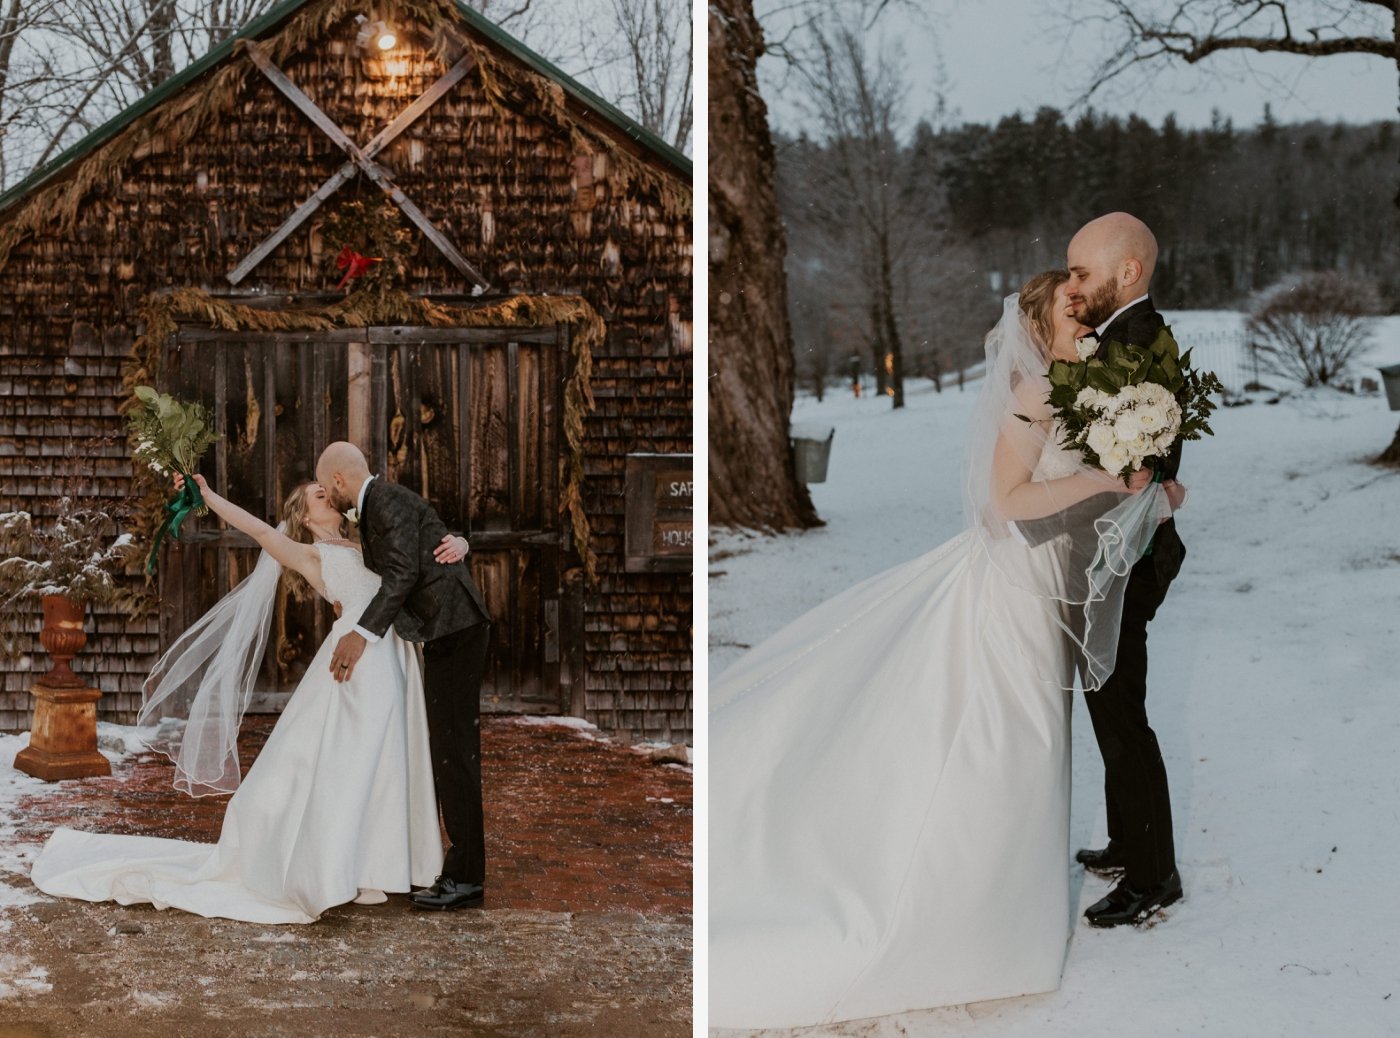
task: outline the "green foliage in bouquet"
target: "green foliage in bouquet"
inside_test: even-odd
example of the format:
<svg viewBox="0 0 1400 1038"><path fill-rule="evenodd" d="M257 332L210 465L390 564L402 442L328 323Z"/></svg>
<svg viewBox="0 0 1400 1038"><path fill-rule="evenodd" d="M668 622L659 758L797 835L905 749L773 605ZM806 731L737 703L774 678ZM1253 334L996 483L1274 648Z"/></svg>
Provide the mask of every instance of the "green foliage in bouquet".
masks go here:
<svg viewBox="0 0 1400 1038"><path fill-rule="evenodd" d="M197 402L184 403L145 384L133 388L137 403L128 413L128 420L137 442L134 457L150 466L159 476L172 478L176 472L185 477L184 485L165 506L165 518L155 535L147 564L147 574L153 572L160 543L167 533L178 539L181 526L191 512L197 515L207 514L208 508L191 476L203 454L219 437L212 427L207 410Z"/></svg>
<svg viewBox="0 0 1400 1038"><path fill-rule="evenodd" d="M177 471L187 476L194 471L201 456L220 437L213 429L206 407L197 402L184 403L149 386L139 385L133 391L139 403L129 411L128 419L138 439L136 458L149 464L158 474L169 475Z"/></svg>
<svg viewBox="0 0 1400 1038"><path fill-rule="evenodd" d="M1076 362L1053 361L1049 369L1049 401L1062 428L1062 443L1081 452L1091 464L1116 472L1092 445L1104 443L1102 430L1097 438L1090 435L1094 426L1111 424L1116 416L1142 405L1158 405L1162 398L1174 399L1180 415L1167 415L1172 427L1157 431L1156 444L1147 448L1149 454L1165 455L1168 442L1200 439L1203 434L1213 434L1208 418L1217 405L1209 398L1225 388L1213 372L1201 372L1191 366L1191 350L1182 355L1169 327L1163 327L1149 346L1141 347L1112 340L1101 344L1087 359Z"/></svg>

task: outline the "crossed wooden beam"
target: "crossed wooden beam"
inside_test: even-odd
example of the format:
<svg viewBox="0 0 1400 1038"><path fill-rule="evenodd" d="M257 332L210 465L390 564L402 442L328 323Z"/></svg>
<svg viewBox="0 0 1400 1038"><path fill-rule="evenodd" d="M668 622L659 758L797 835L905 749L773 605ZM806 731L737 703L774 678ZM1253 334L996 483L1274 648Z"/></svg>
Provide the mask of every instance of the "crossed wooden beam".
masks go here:
<svg viewBox="0 0 1400 1038"><path fill-rule="evenodd" d="M276 66L256 42L249 40L244 45L255 64L329 139L348 155L349 159L288 217L286 221L226 276L236 286L328 198L358 172L362 172L387 195L453 265L477 288L483 290L490 286L485 278L466 259L454 245L395 184L389 171L373 159L425 111L466 75L475 63L470 53L463 56L424 93L365 145L362 149Z"/></svg>

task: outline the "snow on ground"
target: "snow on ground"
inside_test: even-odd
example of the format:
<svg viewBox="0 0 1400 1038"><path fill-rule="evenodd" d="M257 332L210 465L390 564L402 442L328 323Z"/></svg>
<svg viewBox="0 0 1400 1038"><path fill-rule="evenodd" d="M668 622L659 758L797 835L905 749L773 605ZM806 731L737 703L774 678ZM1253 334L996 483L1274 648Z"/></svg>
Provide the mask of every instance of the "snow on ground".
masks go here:
<svg viewBox="0 0 1400 1038"><path fill-rule="evenodd" d="M580 737L600 742L615 742L612 737L584 718L558 715L521 715L513 720L518 724L563 727L574 729ZM678 753L683 749L687 763L674 762L663 765L690 773L693 769L693 747L682 744L674 744L657 741L638 741L630 744L629 749L646 755L674 749Z"/></svg>
<svg viewBox="0 0 1400 1038"><path fill-rule="evenodd" d="M1192 493L1177 522L1189 555L1152 626L1149 711L1167 759L1185 901L1151 929L1074 930L1059 991L1046 995L934 1010L803 1032L836 1035L980 1036L1400 1034L1400 901L1393 878L1400 859L1400 475L1366 463L1390 442L1400 421L1380 397L1323 390L1216 411L1214 438L1187 445L1181 477ZM832 392L823 403L800 399L793 419L836 426L828 482L810 487L827 527L775 539L727 532L712 538L709 588L712 673L819 601L868 575L925 551L955 534L962 526L958 479L963 429L977 386L935 394L928 383L915 382L900 413L883 401ZM1082 700L1075 701L1072 847L1103 845L1102 766ZM1374 365L1400 362L1400 318L1388 318L1360 372L1375 377ZM1195 329L1227 331L1239 315L1194 313L1169 317L1186 348ZM1108 887L1076 867L1070 872L1081 912Z"/></svg>
<svg viewBox="0 0 1400 1038"><path fill-rule="evenodd" d="M516 723L527 725L557 726L575 728L583 732L592 733L600 732L595 725L583 718L573 716L553 715L521 715L516 719Z"/></svg>
<svg viewBox="0 0 1400 1038"><path fill-rule="evenodd" d="M22 796L42 795L50 784L14 769L14 757L29 744L29 733L18 735L0 735L0 923L7 930L9 920L2 919L6 909L40 902L45 899L34 892L27 879L32 849L25 847L18 847L4 837L13 836L17 800ZM12 975L0 967L0 976Z"/></svg>
<svg viewBox="0 0 1400 1038"><path fill-rule="evenodd" d="M0 1000L26 995L45 994L52 990L52 985L48 980L47 970L43 967L34 965L21 957L10 954L0 954Z"/></svg>
<svg viewBox="0 0 1400 1038"><path fill-rule="evenodd" d="M14 758L29 742L29 733L16 734L0 735L0 933L8 928L8 921L3 918L4 909L38 903L46 899L34 891L27 878L35 849L4 839L13 836L18 800L22 797L40 796L59 790L58 784L39 780L14 768ZM100 722L97 726L99 750L114 766L145 749L143 738L155 730ZM0 968L0 976L7 975Z"/></svg>

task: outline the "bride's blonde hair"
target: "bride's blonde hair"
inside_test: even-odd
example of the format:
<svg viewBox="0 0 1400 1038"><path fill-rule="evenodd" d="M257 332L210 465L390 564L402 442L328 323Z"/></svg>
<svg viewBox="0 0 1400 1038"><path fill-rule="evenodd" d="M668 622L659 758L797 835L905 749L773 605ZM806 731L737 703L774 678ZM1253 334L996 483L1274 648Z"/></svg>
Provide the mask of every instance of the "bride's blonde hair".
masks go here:
<svg viewBox="0 0 1400 1038"><path fill-rule="evenodd" d="M283 502L281 514L286 536L295 541L310 544L315 539L310 526L308 496L311 488L320 484L308 482L295 486ZM298 601L309 601L315 597L314 591L304 576L293 570L284 568L282 575L291 597ZM339 534L342 538L353 539L351 525L348 520L342 517L339 528Z"/></svg>
<svg viewBox="0 0 1400 1038"><path fill-rule="evenodd" d="M1052 269L1033 276L1022 287L1019 294L1018 305L1029 321L1044 355L1048 361L1054 337L1054 327L1052 306L1056 289L1070 278L1070 271L1063 269Z"/></svg>

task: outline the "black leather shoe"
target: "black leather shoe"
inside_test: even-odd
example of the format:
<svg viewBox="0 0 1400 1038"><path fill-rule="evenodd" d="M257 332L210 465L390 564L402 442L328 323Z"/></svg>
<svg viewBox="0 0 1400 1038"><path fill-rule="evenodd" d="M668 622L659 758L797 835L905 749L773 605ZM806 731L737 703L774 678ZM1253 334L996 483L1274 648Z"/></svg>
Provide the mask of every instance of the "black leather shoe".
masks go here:
<svg viewBox="0 0 1400 1038"><path fill-rule="evenodd" d="M1125 879L1121 881L1104 897L1086 910L1085 917L1089 924L1098 927L1109 927L1142 922L1155 912L1180 900L1184 894L1178 871L1174 870L1167 878L1150 890L1140 892Z"/></svg>
<svg viewBox="0 0 1400 1038"><path fill-rule="evenodd" d="M480 884L472 884L457 881L449 877L439 876L432 887L409 894L409 900L414 906L425 909L446 910L481 904L484 899L484 886Z"/></svg>
<svg viewBox="0 0 1400 1038"><path fill-rule="evenodd" d="M1101 850L1083 849L1078 850L1075 856L1076 861L1082 864L1090 871L1102 876L1112 876L1120 874L1124 871L1126 863L1121 850L1111 843Z"/></svg>

